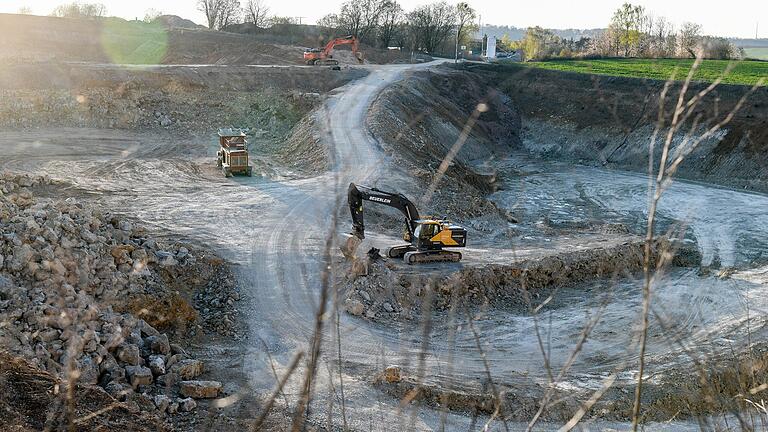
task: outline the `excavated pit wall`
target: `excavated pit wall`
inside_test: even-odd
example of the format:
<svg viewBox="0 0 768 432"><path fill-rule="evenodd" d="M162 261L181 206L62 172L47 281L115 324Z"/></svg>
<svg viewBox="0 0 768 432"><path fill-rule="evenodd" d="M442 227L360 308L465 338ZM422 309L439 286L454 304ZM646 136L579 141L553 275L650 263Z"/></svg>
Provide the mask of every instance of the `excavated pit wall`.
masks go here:
<svg viewBox="0 0 768 432"><path fill-rule="evenodd" d="M416 203L421 213L445 217L464 224L469 228L494 234L487 226L502 226L506 224L505 214L486 199L487 194L496 190L497 173L489 161L506 157L519 143L520 117L517 110L506 97L497 91L485 81L474 79L471 74L451 72L441 68L431 70L408 73L403 80L385 89L374 102L369 111L366 122L369 129L389 159L392 169L401 173L376 180L372 186L403 193ZM371 205L366 211L366 219L395 233L402 229L402 219ZM423 194L435 183L434 194L427 200ZM450 161L443 177L440 171L441 164L446 160ZM493 221L476 223L479 217Z"/></svg>
<svg viewBox="0 0 768 432"><path fill-rule="evenodd" d="M645 172L648 168L649 144L659 116L659 99L665 83L657 80L602 76L545 70L517 65L503 66L471 66L473 75L490 81L520 109L522 117L521 148L539 157L632 171ZM701 143L680 166L679 177L730 187L768 192L768 164L764 155L768 145L768 87L761 87L751 94L722 132ZM750 86L720 85L703 99L681 132L674 138L673 150L691 128L693 119L700 118L699 126L693 136L700 136L706 128L723 119L750 90ZM664 120L669 125L682 83L671 84L664 106ZM689 98L705 89L709 83L692 83L687 94ZM655 147L658 162L663 142L660 137ZM667 129L662 129L659 136L664 137Z"/></svg>

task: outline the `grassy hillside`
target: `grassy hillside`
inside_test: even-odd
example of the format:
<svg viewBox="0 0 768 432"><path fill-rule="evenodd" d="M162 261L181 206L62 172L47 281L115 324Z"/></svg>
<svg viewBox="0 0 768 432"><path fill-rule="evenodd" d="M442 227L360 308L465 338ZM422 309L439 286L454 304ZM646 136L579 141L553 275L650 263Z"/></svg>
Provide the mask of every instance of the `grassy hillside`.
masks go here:
<svg viewBox="0 0 768 432"><path fill-rule="evenodd" d="M556 60L524 63L529 66L547 69L604 75L659 79L664 80L669 79L675 72L675 79L680 80L684 79L693 64L693 60L685 59L601 59L597 60ZM734 69L724 78L723 83L734 84L754 85L761 78L768 81L768 62L750 61L743 61L734 63ZM729 61L715 60L705 60L693 78L698 81L710 82L718 78L728 66Z"/></svg>

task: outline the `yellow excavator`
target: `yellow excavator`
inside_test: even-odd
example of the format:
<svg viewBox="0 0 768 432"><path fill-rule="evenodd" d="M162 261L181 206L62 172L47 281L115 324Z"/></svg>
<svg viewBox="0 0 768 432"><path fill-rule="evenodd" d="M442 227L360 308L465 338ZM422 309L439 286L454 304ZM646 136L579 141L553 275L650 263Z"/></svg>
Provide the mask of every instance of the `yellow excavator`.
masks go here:
<svg viewBox="0 0 768 432"><path fill-rule="evenodd" d="M395 246L388 249L386 255L391 258L402 258L407 264L438 262L459 262L462 258L462 253L443 248L466 247L467 230L444 219L421 218L414 204L402 194L383 191L376 188L371 188L350 183L348 190L348 200L353 222L353 235L362 240L365 232L363 212L363 200L392 207L398 209L405 217L405 226L403 238L408 244Z"/></svg>

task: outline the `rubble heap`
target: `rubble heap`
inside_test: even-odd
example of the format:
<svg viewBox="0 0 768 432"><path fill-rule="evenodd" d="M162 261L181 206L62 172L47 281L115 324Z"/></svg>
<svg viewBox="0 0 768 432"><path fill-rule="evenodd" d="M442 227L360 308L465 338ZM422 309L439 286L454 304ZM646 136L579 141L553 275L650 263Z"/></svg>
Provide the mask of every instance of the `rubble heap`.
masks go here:
<svg viewBox="0 0 768 432"><path fill-rule="evenodd" d="M129 221L83 204L74 199L37 199L31 191L50 185L45 178L0 174L0 345L7 354L24 359L32 366L66 383L99 386L114 398L143 411L172 414L178 411L190 411L196 407L195 399L219 397L222 393L222 383L197 380L204 372L204 362L191 358L181 346L170 342L172 335L203 331L237 337L234 302L240 298L233 279L221 260L216 262L183 246L176 248L148 236L146 232ZM194 276L206 286L194 299L195 306L211 305L214 320L204 314L201 320L194 307L168 285L181 273Z"/></svg>

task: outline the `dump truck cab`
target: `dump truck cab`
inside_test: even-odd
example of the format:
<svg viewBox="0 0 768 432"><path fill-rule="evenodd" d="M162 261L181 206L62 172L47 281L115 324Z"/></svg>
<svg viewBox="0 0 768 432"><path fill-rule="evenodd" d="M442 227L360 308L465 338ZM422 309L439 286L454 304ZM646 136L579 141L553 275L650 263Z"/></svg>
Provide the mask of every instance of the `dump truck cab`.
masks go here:
<svg viewBox="0 0 768 432"><path fill-rule="evenodd" d="M235 128L223 128L218 131L220 149L217 153L217 164L226 178L236 174L252 176L252 168L250 165L248 149L247 130Z"/></svg>

